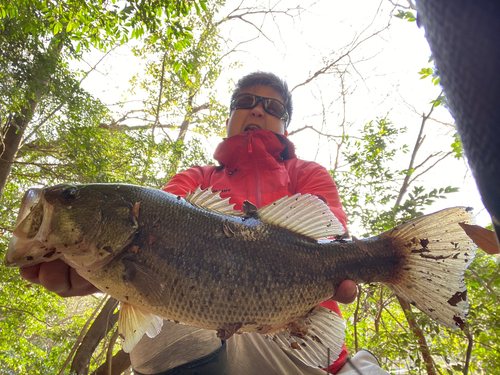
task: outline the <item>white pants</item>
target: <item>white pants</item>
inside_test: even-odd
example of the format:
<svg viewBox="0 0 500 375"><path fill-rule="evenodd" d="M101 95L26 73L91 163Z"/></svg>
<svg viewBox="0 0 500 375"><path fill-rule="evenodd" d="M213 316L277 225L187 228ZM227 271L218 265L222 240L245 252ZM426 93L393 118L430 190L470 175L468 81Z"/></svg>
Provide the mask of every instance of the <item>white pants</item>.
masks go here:
<svg viewBox="0 0 500 375"><path fill-rule="evenodd" d="M205 356L220 347L221 343L213 331L209 331L165 321L162 331L156 338L150 339L145 335L131 353L131 362L134 369L143 374L156 374ZM227 348L227 375L326 375L325 371L307 366L299 360L283 351L273 342L261 335L255 334L235 334L226 342ZM384 375L389 374L380 368L375 357L366 351L360 351L337 373L343 375L370 375Z"/></svg>

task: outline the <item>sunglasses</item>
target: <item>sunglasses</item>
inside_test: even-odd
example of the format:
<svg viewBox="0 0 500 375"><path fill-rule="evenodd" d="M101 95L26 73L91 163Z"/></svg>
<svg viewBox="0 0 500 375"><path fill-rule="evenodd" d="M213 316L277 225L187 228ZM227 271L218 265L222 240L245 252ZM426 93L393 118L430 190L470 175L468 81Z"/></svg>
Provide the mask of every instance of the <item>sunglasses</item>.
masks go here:
<svg viewBox="0 0 500 375"><path fill-rule="evenodd" d="M238 95L231 103L231 109L251 109L257 106L258 102L262 102L263 108L266 112L280 119L285 121L285 127L288 125L289 117L287 110L284 104L279 101L280 100L255 95L246 93Z"/></svg>

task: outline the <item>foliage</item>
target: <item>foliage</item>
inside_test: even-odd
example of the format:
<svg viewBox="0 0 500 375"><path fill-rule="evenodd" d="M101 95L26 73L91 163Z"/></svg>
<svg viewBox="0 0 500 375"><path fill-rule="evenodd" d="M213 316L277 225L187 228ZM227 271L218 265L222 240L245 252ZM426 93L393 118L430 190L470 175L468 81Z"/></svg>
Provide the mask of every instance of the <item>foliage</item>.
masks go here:
<svg viewBox="0 0 500 375"><path fill-rule="evenodd" d="M160 43L156 41L163 40L166 31L161 29L155 36L146 40L144 45L133 49L134 55L142 60L148 61L144 72L133 77L131 81L131 93L143 95L143 121L150 124L152 129L157 129L157 137L166 136L168 140L176 138L177 142L185 142L188 130L204 137L211 135L222 136L225 130L221 125L227 117L227 106L218 102L214 88L216 82L222 70L221 59L222 53L219 37L219 25L214 19L217 11L225 1L214 1L206 7L206 12L199 16L192 15L186 18L192 30L193 36L191 43L181 49L176 45L170 45L164 42ZM180 166L174 164L169 171L169 176L175 174ZM179 161L185 159L185 155L181 151L177 156ZM189 70L183 69L180 65L189 66Z"/></svg>
<svg viewBox="0 0 500 375"><path fill-rule="evenodd" d="M83 325L90 315L92 307L96 307L98 300L92 297L73 299L63 299L51 293L47 293L42 287L24 282L15 270L8 270L3 267L0 276L0 319L2 323L0 346L0 374L54 374L59 372L61 365L78 336ZM26 361L27 356L30 360Z"/></svg>
<svg viewBox="0 0 500 375"><path fill-rule="evenodd" d="M0 204L0 217L3 232L0 238L0 257L5 252L23 192L30 187L66 182L122 182L159 187L178 170L196 164L211 163L199 139L205 135L221 135L223 119L227 116L226 107L216 100L215 83L225 67L216 14L225 1L151 1L107 2L24 0L0 3L0 122L4 128L17 116L27 118L32 104L36 104L31 114ZM451 187L412 186L408 195L401 190L404 178L415 175L415 168L393 170L391 162L408 156L409 148L396 140L406 129L394 126L386 116L366 124L359 138L343 135L343 150L348 169L333 174L352 226L359 225L363 236L379 233L405 220L422 214L424 208L457 189ZM59 372L84 324L99 301L91 297L83 299L61 299L35 285L26 285L16 272L2 267L0 273L0 374L42 374ZM349 323L347 343L350 350L369 349L379 357L387 369L405 368L410 373L421 373L423 366L417 342L392 294L382 287L369 285L362 288L357 304L344 307L344 314ZM139 124L130 125L131 112L125 104L120 113L111 111L106 105L83 90L80 85L88 73L72 70L71 60L83 58L93 48L108 51L131 38L140 39L134 50L135 56L147 62L145 71L132 79L130 94L144 96ZM498 333L498 260L480 255L472 265L467 276L472 306L469 330L474 340L471 370L497 374L498 346L494 339ZM442 329L421 314L414 313L424 331L435 361L443 373L460 370L464 363L466 337L464 333ZM112 331L96 351L91 364L91 371L102 363ZM431 77L434 84L440 83L433 67L421 70L422 78ZM462 155L459 139L455 137L452 147L457 158ZM399 18L415 21L413 13L400 11ZM447 104L443 94L433 104ZM404 195L405 199L395 207L395 200Z"/></svg>
<svg viewBox="0 0 500 375"><path fill-rule="evenodd" d="M403 145L395 148L394 146L399 135L406 132L406 128L396 128L388 118L379 118L365 125L360 138L355 140L346 135L343 153L346 159L348 171L333 173L333 177L338 186L339 194L342 198L345 211L349 213L350 225L359 224L366 232L360 235L364 237L380 233L393 227L404 221L423 214L423 208L433 203L437 199L445 198L445 194L456 192L456 188L448 187L437 189L429 189L419 186L415 186L404 202L396 207L390 208L390 204L394 202L400 193L401 184L404 177L412 174L414 170L393 170L392 163L396 158L401 158L409 152L408 145Z"/></svg>
<svg viewBox="0 0 500 375"><path fill-rule="evenodd" d="M409 11L398 10L398 13L394 16L401 19L406 20L409 22L416 22L417 20L417 19L413 12Z"/></svg>
<svg viewBox="0 0 500 375"><path fill-rule="evenodd" d="M183 58L176 59L175 54L190 46L193 39L190 25L198 22L208 8L204 0L194 1L129 2L123 9L123 3L72 1L65 2L25 1L0 4L0 122L4 130L15 126L22 138L1 202L0 216L2 231L0 238L0 258L4 255L22 195L30 187L61 183L122 182L161 188L164 184L168 174L179 168L210 163L199 141L195 139L171 139L157 135L147 121L142 127L119 127L113 113L100 101L81 88L81 81L86 77L86 73L74 70L69 60L82 57L92 46L103 49L108 49L133 37L148 37L149 45L159 50L165 45L173 53L171 71L184 86L183 75L191 73L191 61ZM0 267L0 354L1 374L43 374L59 372L83 326L98 302L93 298L62 299L38 286L24 283L16 271ZM103 362L106 342L104 342L91 368L96 368ZM16 117L26 120L22 128L13 121ZM198 13L187 18L192 5ZM178 117L170 123L177 126ZM212 59L216 59L218 51L214 51ZM203 70L202 61L196 69Z"/></svg>
<svg viewBox="0 0 500 375"><path fill-rule="evenodd" d="M406 146L395 147L395 140L404 129L398 129L385 117L365 125L360 139L346 139L344 152L350 170L334 174L344 206L349 215L350 225L359 224L364 231L363 236L375 235L411 218L421 215L424 208L458 189L450 187L433 189L416 186L401 205L393 206L398 195L403 175L412 174L413 170L397 170L391 173L390 164L396 158L403 158L408 151ZM477 373L482 370L490 374L498 374L498 344L490 338L497 336L500 326L498 312L500 278L498 260L480 252L467 272L466 279L471 305L469 324L466 331L455 331L441 327L424 314L415 311L411 314L416 318L419 327L424 333L435 365L440 372L450 374L463 371L468 341L466 332L470 332L473 338L472 357L470 363L470 373ZM377 285L360 286L357 303L343 307L343 313L348 322L346 344L351 351L366 349L372 351L381 361L388 371L404 370L410 374L420 374L425 367L418 353L420 349L416 337L409 327L404 314L394 294L384 287Z"/></svg>

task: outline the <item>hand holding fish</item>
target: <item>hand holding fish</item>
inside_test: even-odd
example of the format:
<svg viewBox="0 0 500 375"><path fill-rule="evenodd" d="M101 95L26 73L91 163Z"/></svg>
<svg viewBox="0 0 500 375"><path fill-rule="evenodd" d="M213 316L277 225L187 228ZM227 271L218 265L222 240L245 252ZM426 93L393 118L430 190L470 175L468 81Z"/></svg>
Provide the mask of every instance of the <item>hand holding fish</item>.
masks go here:
<svg viewBox="0 0 500 375"><path fill-rule="evenodd" d="M75 269L58 259L52 262L42 263L32 266L24 267L19 269L20 275L29 282L41 285L48 290L57 294L62 297L84 296L100 291L94 285L80 276Z"/></svg>

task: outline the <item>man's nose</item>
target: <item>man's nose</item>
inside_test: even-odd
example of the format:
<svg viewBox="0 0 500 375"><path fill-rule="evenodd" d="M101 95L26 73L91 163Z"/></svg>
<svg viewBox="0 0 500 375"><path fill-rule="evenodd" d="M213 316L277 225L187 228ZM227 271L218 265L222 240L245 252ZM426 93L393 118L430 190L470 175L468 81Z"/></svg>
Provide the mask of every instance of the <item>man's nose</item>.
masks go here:
<svg viewBox="0 0 500 375"><path fill-rule="evenodd" d="M263 117L265 110L264 112L262 101L259 101L255 107L253 108L252 108L251 112L252 116L259 117Z"/></svg>

